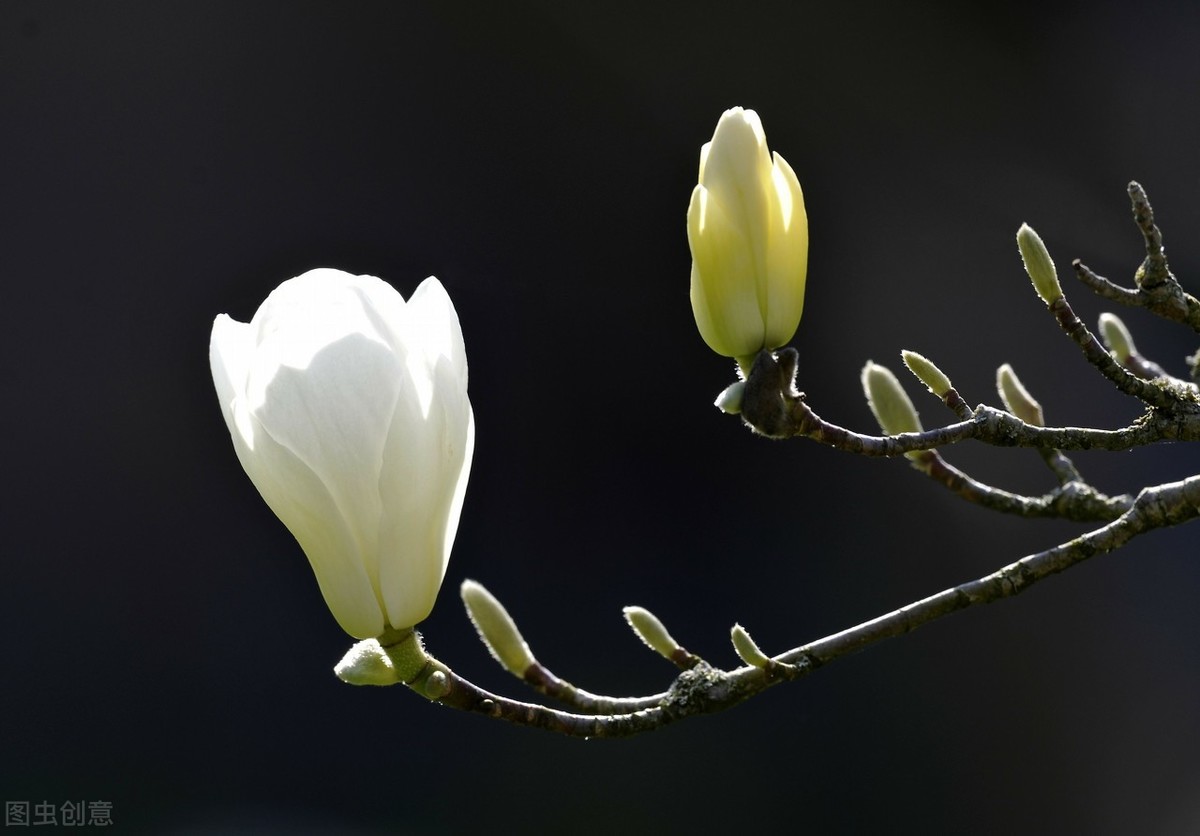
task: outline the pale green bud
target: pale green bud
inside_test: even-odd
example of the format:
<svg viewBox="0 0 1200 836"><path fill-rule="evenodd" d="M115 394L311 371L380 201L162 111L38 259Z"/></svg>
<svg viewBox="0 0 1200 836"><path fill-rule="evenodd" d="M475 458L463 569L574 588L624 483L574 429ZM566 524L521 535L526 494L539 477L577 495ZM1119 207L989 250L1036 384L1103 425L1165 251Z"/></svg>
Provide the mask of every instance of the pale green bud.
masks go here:
<svg viewBox="0 0 1200 836"><path fill-rule="evenodd" d="M468 579L461 584L460 593L470 618L483 642L493 657L507 670L518 677L522 677L529 668L536 664L536 660L512 618L496 598L478 582Z"/></svg>
<svg viewBox="0 0 1200 836"><path fill-rule="evenodd" d="M1038 294L1047 305L1063 297L1063 293L1057 277L1055 266L1042 240L1032 228L1023 223L1017 232L1017 243L1026 270Z"/></svg>
<svg viewBox="0 0 1200 836"><path fill-rule="evenodd" d="M906 366L933 394L943 399L952 387L950 379L935 365L925 357L913 351L902 350L902 359Z"/></svg>
<svg viewBox="0 0 1200 836"><path fill-rule="evenodd" d="M624 617L637 636L649 647L662 656L673 661L676 654L682 650L678 642L672 637L659 619L646 609L636 606L628 606L623 609Z"/></svg>
<svg viewBox="0 0 1200 836"><path fill-rule="evenodd" d="M772 350L786 344L794 334L801 317L807 269L808 229L802 191L794 171L780 155L769 152L761 122L755 111L734 108L722 114L711 141L701 148L698 184L693 190L687 215L688 240L693 259L690 294L697 326L705 342L718 354L735 358L746 372L759 350Z"/></svg>
<svg viewBox="0 0 1200 836"><path fill-rule="evenodd" d="M1132 338L1131 334L1121 319L1110 313L1102 313L1099 318L1099 328L1103 341L1118 363L1125 365L1130 357L1137 354L1137 350Z"/></svg>
<svg viewBox="0 0 1200 836"><path fill-rule="evenodd" d="M861 379L863 390L871 410L884 433L890 435L895 435L910 432L919 432L923 429L916 410L911 401L894 374L884 366L868 361L862 370Z"/></svg>
<svg viewBox="0 0 1200 836"><path fill-rule="evenodd" d="M721 392L713 404L725 414L741 414L745 385L745 381L736 381Z"/></svg>
<svg viewBox="0 0 1200 836"><path fill-rule="evenodd" d="M757 645L746 630L739 624L735 624L731 630L731 639L735 650L742 661L751 666L761 668L767 667L772 661Z"/></svg>
<svg viewBox="0 0 1200 836"><path fill-rule="evenodd" d="M353 685L373 685L380 686L397 684L402 680L394 664L377 639L368 639L356 643L335 667L334 672L342 680Z"/></svg>
<svg viewBox="0 0 1200 836"><path fill-rule="evenodd" d="M861 372L861 380L864 392L871 410L884 433L888 435L895 435L908 432L919 432L923 429L916 410L908 396L893 373L885 367L868 361ZM904 454L907 458L914 461L920 458L922 451L911 451Z"/></svg>
<svg viewBox="0 0 1200 836"><path fill-rule="evenodd" d="M1008 411L1026 423L1035 426L1044 426L1044 418L1042 408L1023 385L1015 373L1010 364L1003 364L997 371L997 390Z"/></svg>

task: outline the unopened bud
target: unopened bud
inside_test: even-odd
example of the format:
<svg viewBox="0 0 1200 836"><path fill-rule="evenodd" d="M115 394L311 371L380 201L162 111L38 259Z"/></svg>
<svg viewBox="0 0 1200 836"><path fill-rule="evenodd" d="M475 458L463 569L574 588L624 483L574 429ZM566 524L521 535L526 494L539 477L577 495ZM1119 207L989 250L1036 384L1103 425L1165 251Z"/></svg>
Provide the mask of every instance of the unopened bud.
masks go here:
<svg viewBox="0 0 1200 836"><path fill-rule="evenodd" d="M881 428L887 435L895 435L908 432L919 432L923 429L916 410L908 396L893 373L883 366L868 360L863 369L861 375L862 386L870 408Z"/></svg>
<svg viewBox="0 0 1200 836"><path fill-rule="evenodd" d="M388 655L376 639L369 639L357 642L335 667L334 672L342 680L353 685L373 685L380 686L398 684L401 680L400 675Z"/></svg>
<svg viewBox="0 0 1200 836"><path fill-rule="evenodd" d="M767 667L772 661L757 645L746 630L739 624L735 624L731 630L731 640L737 654L742 661L751 666L759 668Z"/></svg>
<svg viewBox="0 0 1200 836"><path fill-rule="evenodd" d="M1129 331L1120 318L1110 313L1101 313L1099 319L1099 329L1104 343L1118 363L1125 365L1130 357L1137 354L1137 350Z"/></svg>
<svg viewBox="0 0 1200 836"><path fill-rule="evenodd" d="M510 615L497 599L479 583L469 579L463 582L460 593L469 617L483 642L493 657L508 671L518 677L523 677L530 666L536 664L536 660Z"/></svg>
<svg viewBox="0 0 1200 836"><path fill-rule="evenodd" d="M862 370L861 381L868 404L883 432L889 436L909 432L921 432L923 428L912 402L893 373L884 366L868 361ZM909 459L915 461L920 459L922 451L911 451L904 454Z"/></svg>
<svg viewBox="0 0 1200 836"><path fill-rule="evenodd" d="M1017 243L1026 270L1038 294L1048 306L1064 296L1057 277L1055 266L1042 240L1032 228L1023 223L1017 232Z"/></svg>
<svg viewBox="0 0 1200 836"><path fill-rule="evenodd" d="M1008 411L1026 423L1035 426L1044 426L1044 418L1042 408L1023 385L1015 373L1010 364L1003 364L997 371L996 383L998 392Z"/></svg>
<svg viewBox="0 0 1200 836"><path fill-rule="evenodd" d="M649 611L641 607L635 606L628 606L623 609L624 617L634 632L646 645L665 658L674 661L675 655L683 649L679 644L669 633L661 621Z"/></svg>
<svg viewBox="0 0 1200 836"><path fill-rule="evenodd" d="M912 351L905 350L901 352L903 361L909 370L937 397L944 398L952 387L951 381L940 369L924 356Z"/></svg>

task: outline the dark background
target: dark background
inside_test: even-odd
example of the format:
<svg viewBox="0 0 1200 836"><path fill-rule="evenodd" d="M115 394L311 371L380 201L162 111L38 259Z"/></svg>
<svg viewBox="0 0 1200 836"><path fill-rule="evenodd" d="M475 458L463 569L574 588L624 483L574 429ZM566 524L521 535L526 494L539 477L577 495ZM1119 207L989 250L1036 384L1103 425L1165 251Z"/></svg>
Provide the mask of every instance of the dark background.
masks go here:
<svg viewBox="0 0 1200 836"><path fill-rule="evenodd" d="M724 712L626 741L575 741L430 706L403 689L352 689L330 673L350 642L326 611L302 554L237 465L212 389L206 352L212 317L223 311L245 321L275 284L317 265L383 276L407 296L430 273L450 289L466 334L479 442L461 526L440 603L423 629L433 652L482 685L525 696L477 644L456 596L462 578L478 578L508 604L542 661L585 688L631 695L665 688L673 672L629 635L619 611L632 602L653 609L692 650L732 667L727 631L738 620L772 653L836 631L1079 534L1079 525L1006 519L964 504L896 461L859 459L805 442L767 443L709 405L733 370L703 345L691 320L684 216L701 146L726 107L754 107L805 188L812 243L799 384L829 420L871 432L857 376L867 358L899 368L901 347L933 357L971 403L991 401L995 366L1010 360L1055 423L1119 427L1139 412L1093 372L1045 313L1021 270L1013 235L1028 220L1048 242L1075 307L1090 324L1103 308L1068 276L1072 257L1127 282L1143 253L1124 190L1134 178L1150 191L1177 275L1195 291L1200 262L1200 14L1147 4L795 3L733 3L41 2L0 4L0 219L4 404L1 796L7 801L108 800L122 832L199 833L713 832L1182 833L1200 829L1200 574L1193 529L1154 533L1007 602L947 619ZM1098 487L1116 493L1195 472L1194 451L1169 447L1076 459ZM965 445L950 460L1010 489L1042 492L1053 482L1035 454ZM1134 311L1123 315L1144 351L1180 374L1195 337ZM909 387L930 426L951 416Z"/></svg>

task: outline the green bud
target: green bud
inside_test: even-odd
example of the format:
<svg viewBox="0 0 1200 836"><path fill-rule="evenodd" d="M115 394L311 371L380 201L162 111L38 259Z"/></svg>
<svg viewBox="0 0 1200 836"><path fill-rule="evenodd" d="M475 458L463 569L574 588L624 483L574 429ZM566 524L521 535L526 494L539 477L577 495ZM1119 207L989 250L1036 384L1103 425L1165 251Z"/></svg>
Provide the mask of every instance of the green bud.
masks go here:
<svg viewBox="0 0 1200 836"><path fill-rule="evenodd" d="M950 379L935 365L925 357L913 351L903 350L902 355L903 361L909 370L937 397L944 398L952 387Z"/></svg>
<svg viewBox="0 0 1200 836"><path fill-rule="evenodd" d="M997 371L996 383L998 392L1008 411L1026 423L1035 426L1044 426L1044 420L1042 408L1038 402L1034 399L1018 378L1010 364L1003 364Z"/></svg>
<svg viewBox="0 0 1200 836"><path fill-rule="evenodd" d="M528 668L536 664L536 660L511 617L497 599L479 583L469 579L462 583L460 593L470 619L476 628L481 640L495 659L508 671L518 677L523 677Z"/></svg>
<svg viewBox="0 0 1200 836"><path fill-rule="evenodd" d="M671 636L660 620L646 609L635 606L628 606L623 609L624 617L634 632L646 645L665 658L674 661L674 656L682 649L678 642Z"/></svg>
<svg viewBox="0 0 1200 836"><path fill-rule="evenodd" d="M334 672L343 681L353 685L373 685L380 686L397 684L402 681L392 661L377 639L366 639L355 644L335 667Z"/></svg>
<svg viewBox="0 0 1200 836"><path fill-rule="evenodd" d="M735 624L731 630L731 637L734 648L741 660L751 666L759 668L767 667L772 661L757 645L746 630L739 624Z"/></svg>
<svg viewBox="0 0 1200 836"><path fill-rule="evenodd" d="M1026 270L1038 294L1048 306L1064 296L1057 277L1055 266L1042 240L1032 228L1023 223L1017 232L1017 243Z"/></svg>
<svg viewBox="0 0 1200 836"><path fill-rule="evenodd" d="M1099 318L1099 328L1103 341L1118 363L1125 365L1130 357L1138 354L1131 335L1124 323L1116 316L1110 313L1102 313Z"/></svg>
<svg viewBox="0 0 1200 836"><path fill-rule="evenodd" d="M893 373L884 366L868 361L862 370L861 379L864 392L871 410L884 433L888 435L895 435L908 432L919 432L923 429L916 410L908 396ZM906 458L915 461L921 457L922 451L911 451L904 454Z"/></svg>
<svg viewBox="0 0 1200 836"><path fill-rule="evenodd" d="M916 410L894 374L884 366L868 361L862 370L861 379L863 390L871 410L884 433L890 435L895 435L908 432L919 432L923 429Z"/></svg>

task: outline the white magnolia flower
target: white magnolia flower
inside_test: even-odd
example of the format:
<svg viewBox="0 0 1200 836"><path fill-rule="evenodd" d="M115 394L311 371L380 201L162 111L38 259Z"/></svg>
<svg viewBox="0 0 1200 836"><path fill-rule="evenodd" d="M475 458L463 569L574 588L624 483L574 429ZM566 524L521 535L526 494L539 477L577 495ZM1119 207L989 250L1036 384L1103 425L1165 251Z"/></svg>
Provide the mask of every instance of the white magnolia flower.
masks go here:
<svg viewBox="0 0 1200 836"><path fill-rule="evenodd" d="M701 147L699 181L692 194L687 217L689 243L693 259L691 275L691 299L696 322L704 341L718 354L736 358L746 372L759 350L772 350L786 344L795 333L803 309L808 247L807 219L801 188L791 166L777 153L770 155L760 120L755 111L734 108L722 114L711 141Z"/></svg>
<svg viewBox="0 0 1200 836"><path fill-rule="evenodd" d="M424 280L408 301L381 279L319 268L283 283L270 294L248 325L219 314L213 325L209 357L216 390L239 460L267 503L294 535L308 557L329 608L344 630L356 638L377 637L387 628L408 629L429 615L443 578L462 507L474 445L474 421L467 393L467 364L459 321L450 299L436 277Z"/></svg>

